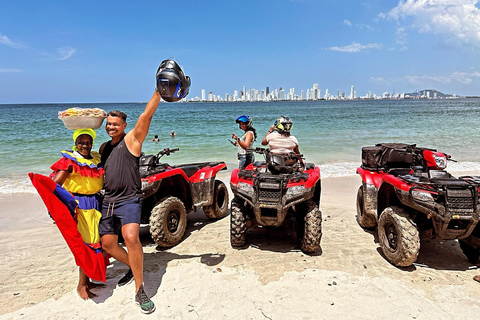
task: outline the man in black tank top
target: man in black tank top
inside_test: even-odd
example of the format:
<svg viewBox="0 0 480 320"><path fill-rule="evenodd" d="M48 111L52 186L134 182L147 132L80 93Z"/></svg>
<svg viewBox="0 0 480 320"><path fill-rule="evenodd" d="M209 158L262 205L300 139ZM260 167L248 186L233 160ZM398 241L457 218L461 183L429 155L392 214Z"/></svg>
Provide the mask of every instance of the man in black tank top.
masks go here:
<svg viewBox="0 0 480 320"><path fill-rule="evenodd" d="M130 269L127 273L119 282L119 286L127 284L133 277L136 285L135 302L140 305L142 313L150 313L155 310L155 306L145 293L143 286L143 248L139 238L139 233L141 213L141 181L139 171L139 161L142 145L147 135L152 117L157 108L160 101L160 94L156 91L146 106L145 110L140 116L134 128L126 134L126 115L119 111L113 111L108 114L105 129L111 140L103 144L100 148L101 157L105 172L105 181L104 185L105 193L99 230L103 250L116 259L128 265ZM118 235L121 230L128 253L118 242Z"/></svg>

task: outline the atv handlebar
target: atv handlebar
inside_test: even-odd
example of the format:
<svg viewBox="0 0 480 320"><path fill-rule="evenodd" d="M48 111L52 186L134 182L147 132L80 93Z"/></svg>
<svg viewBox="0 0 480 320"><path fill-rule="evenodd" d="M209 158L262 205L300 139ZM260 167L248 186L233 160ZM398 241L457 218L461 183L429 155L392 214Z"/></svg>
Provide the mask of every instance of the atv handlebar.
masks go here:
<svg viewBox="0 0 480 320"><path fill-rule="evenodd" d="M166 148L157 153L157 159L158 159L165 155L169 156L172 153L176 153L174 152L179 151L179 148L169 149L171 148Z"/></svg>

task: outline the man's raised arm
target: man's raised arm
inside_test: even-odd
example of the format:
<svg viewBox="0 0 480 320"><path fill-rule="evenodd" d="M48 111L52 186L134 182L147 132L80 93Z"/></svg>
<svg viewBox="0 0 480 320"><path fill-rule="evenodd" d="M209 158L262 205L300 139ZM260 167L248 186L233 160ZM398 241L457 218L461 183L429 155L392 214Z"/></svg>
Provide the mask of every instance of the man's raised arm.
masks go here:
<svg viewBox="0 0 480 320"><path fill-rule="evenodd" d="M129 150L132 154L136 156L140 156L142 145L148 133L152 118L159 104L161 96L156 89L149 102L147 104L143 113L139 117L135 126L130 132L128 132L125 138L125 142Z"/></svg>

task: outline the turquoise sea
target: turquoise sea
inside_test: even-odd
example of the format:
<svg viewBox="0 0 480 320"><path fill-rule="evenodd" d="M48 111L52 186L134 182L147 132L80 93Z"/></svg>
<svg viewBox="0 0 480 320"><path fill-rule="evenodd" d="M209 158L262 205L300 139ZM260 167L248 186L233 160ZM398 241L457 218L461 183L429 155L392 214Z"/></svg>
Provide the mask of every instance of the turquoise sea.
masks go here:
<svg viewBox="0 0 480 320"><path fill-rule="evenodd" d="M267 103L161 103L153 119L147 139L142 150L147 154L158 152L163 148L181 148L178 152L162 159L170 164L199 162L213 160L226 162L229 170L227 174L237 166L236 149L228 141L232 133L242 134L235 122L238 116L245 114L252 116L258 135L257 146L277 116L286 115L293 120L292 134L296 136L307 162L312 162L320 166L322 177L355 175L355 171L361 161L361 147L383 142L415 143L420 146L434 148L450 154L458 163L449 162L449 169L456 172L480 170L480 99L457 99L453 100L399 100L271 102ZM50 165L60 157L60 150L73 147L72 131L65 128L62 121L56 116L58 111L73 107L98 107L110 111L116 109L124 111L128 116L127 129L133 127L139 115L145 107L145 103L102 103L98 104L32 104L0 105L0 195L22 192L36 193L26 176L28 172L48 174ZM94 151L108 138L103 128L98 129ZM160 142L149 141L156 133L160 138ZM172 139L168 134L173 129L177 135Z"/></svg>

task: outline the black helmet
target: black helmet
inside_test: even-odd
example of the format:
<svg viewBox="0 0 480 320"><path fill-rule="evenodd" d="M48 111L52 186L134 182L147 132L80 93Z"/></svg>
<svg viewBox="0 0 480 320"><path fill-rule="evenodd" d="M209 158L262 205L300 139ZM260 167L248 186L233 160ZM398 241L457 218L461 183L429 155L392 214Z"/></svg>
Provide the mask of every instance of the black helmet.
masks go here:
<svg viewBox="0 0 480 320"><path fill-rule="evenodd" d="M176 61L171 59L168 59L161 62L156 74L156 88L159 93L164 100L168 102L174 102L178 101L187 96L191 83L190 76L185 76L181 68Z"/></svg>
<svg viewBox="0 0 480 320"><path fill-rule="evenodd" d="M253 121L251 117L247 115L242 115L236 119L236 123L246 123L246 128L251 128L253 123Z"/></svg>
<svg viewBox="0 0 480 320"><path fill-rule="evenodd" d="M274 128L277 132L282 133L290 133L293 124L290 118L286 116L279 116L281 117L277 118L274 124Z"/></svg>

